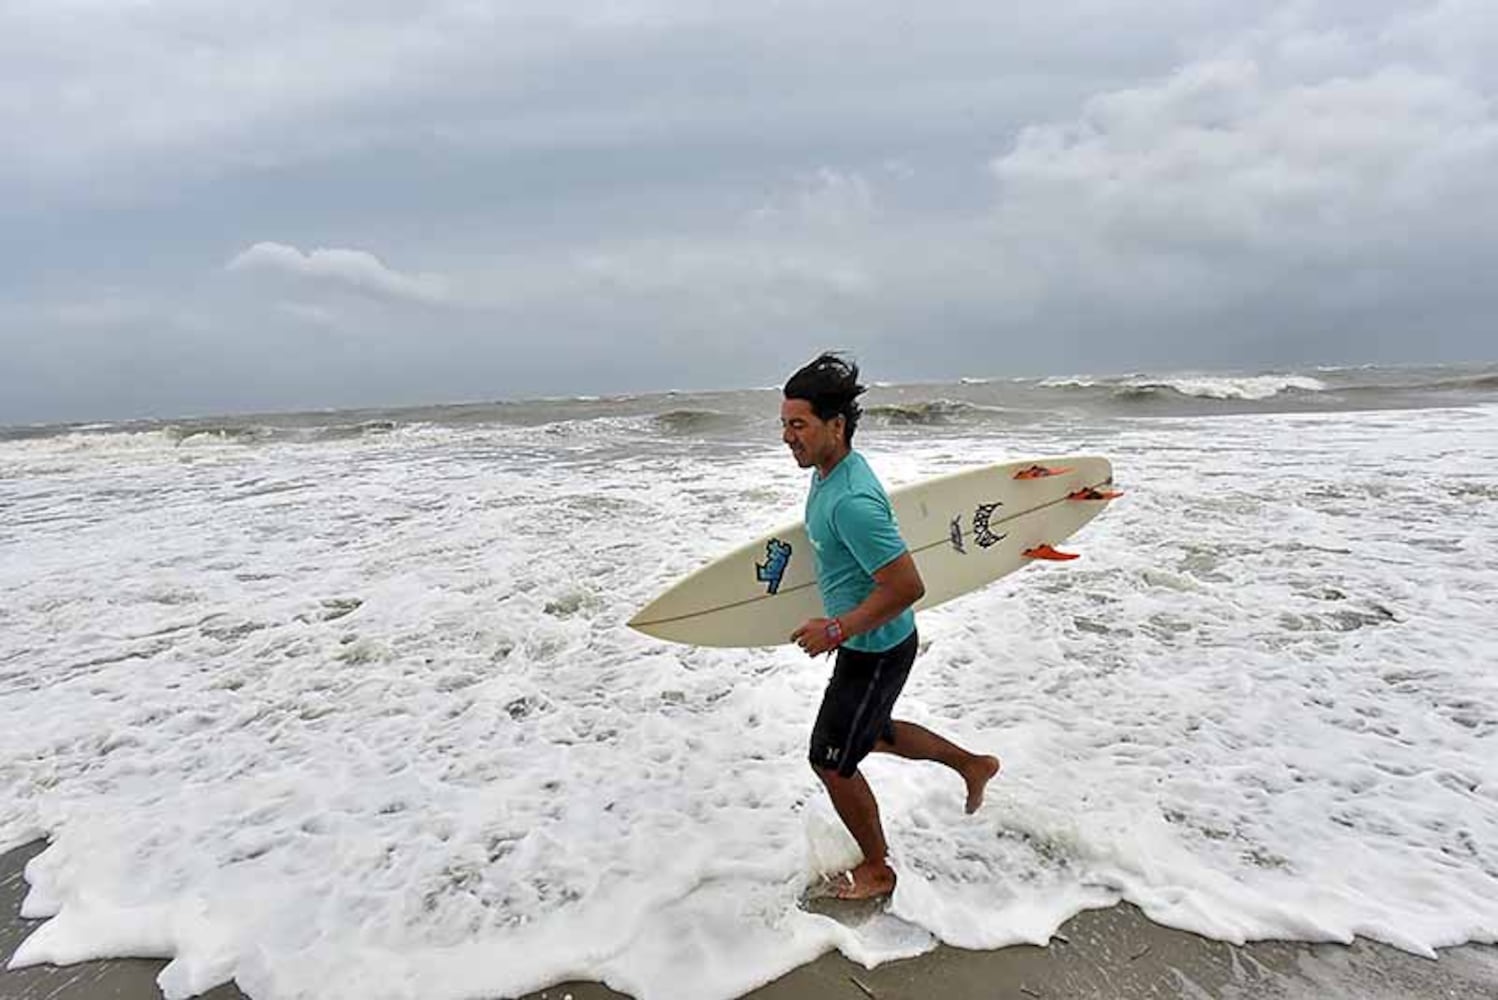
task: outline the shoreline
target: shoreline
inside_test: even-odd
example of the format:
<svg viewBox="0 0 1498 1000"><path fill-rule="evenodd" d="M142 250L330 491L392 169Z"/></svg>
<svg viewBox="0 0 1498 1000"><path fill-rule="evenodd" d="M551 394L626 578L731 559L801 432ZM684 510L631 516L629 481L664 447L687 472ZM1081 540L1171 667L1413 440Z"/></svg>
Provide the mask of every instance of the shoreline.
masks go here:
<svg viewBox="0 0 1498 1000"><path fill-rule="evenodd" d="M1053 1000L1127 1000L1131 998L1278 997L1323 1000L1418 1000L1424 998L1498 996L1498 945L1469 944L1442 950L1435 961L1361 938L1351 945L1272 941L1233 945L1155 924L1127 903L1073 916L1048 947L1021 945L981 952L942 946L920 956L867 969L832 951L745 995L742 1000L909 1000L936 997L946 1000ZM155 1000L162 995L155 979L165 961L110 958L63 967L43 966L0 971L0 996L8 1000ZM19 945L42 921L20 919L19 908L26 893L23 865L46 846L40 840L0 855L0 956L6 964ZM626 1000L628 996L595 982L564 982L524 996L528 1000ZM208 1000L249 1000L232 982L200 995Z"/></svg>

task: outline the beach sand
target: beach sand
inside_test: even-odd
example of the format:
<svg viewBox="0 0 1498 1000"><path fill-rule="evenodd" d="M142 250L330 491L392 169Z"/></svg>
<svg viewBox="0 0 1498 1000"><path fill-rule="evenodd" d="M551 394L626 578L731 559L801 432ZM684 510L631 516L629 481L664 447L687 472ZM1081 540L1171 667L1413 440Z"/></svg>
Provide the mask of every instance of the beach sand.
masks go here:
<svg viewBox="0 0 1498 1000"><path fill-rule="evenodd" d="M828 954L749 994L747 1000L1051 1000L1131 1000L1147 998L1254 998L1337 1000L1495 1000L1498 996L1498 947L1470 945L1444 951L1436 961L1361 939L1352 945L1261 942L1238 947L1154 924L1130 905L1080 914L1067 923L1049 947L1018 946L984 953L942 947L917 958L865 969L837 954ZM162 961L130 959L89 962L62 968L47 966L0 972L0 1000L153 1000L161 995L155 981ZM26 892L23 865L45 846L36 842L0 856L0 959L6 960L39 922L20 919L18 910ZM596 983L562 983L528 996L529 1000L612 1000L627 997ZM228 984L203 995L211 1000L242 1000L244 994Z"/></svg>

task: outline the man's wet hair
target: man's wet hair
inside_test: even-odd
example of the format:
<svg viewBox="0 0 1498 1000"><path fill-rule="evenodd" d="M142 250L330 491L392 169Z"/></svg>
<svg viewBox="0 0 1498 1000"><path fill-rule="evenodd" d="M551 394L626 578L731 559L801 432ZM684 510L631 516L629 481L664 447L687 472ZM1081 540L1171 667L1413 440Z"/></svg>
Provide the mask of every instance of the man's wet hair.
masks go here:
<svg viewBox="0 0 1498 1000"><path fill-rule="evenodd" d="M794 373L784 386L784 398L806 400L819 420L828 421L841 414L845 419L844 442L850 447L862 411L856 398L866 391L866 387L858 383L859 369L856 363L834 352L826 352Z"/></svg>

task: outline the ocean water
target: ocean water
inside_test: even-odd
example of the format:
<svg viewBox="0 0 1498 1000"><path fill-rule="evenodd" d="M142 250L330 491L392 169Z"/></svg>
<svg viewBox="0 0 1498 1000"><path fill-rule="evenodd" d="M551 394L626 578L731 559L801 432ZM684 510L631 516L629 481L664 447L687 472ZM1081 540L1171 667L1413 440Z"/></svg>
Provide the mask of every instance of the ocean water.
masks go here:
<svg viewBox="0 0 1498 1000"><path fill-rule="evenodd" d="M803 759L827 665L792 650L706 650L659 643L622 624L670 581L746 538L799 515L806 480L778 443L777 394L767 390L0 430L0 848L47 836L51 846L30 865L26 915L52 917L15 953L13 964L131 955L170 957L161 988L179 998L233 977L256 1000L359 997L422 1000L508 995L583 976L647 998L730 998L834 948L867 965L922 952L941 941L974 949L1045 940L1071 914L1127 898L1156 920L1224 940L1376 938L1416 953L1498 935L1498 367L1063 377L880 387L857 442L890 486L978 463L1085 450L1110 456L1124 497L1074 539L1078 562L1034 567L920 617L924 645L899 712L1006 762L979 814L963 816L961 781L936 766L873 758L865 769L879 796L901 883L888 910L842 922L797 905L808 881L857 857Z"/></svg>

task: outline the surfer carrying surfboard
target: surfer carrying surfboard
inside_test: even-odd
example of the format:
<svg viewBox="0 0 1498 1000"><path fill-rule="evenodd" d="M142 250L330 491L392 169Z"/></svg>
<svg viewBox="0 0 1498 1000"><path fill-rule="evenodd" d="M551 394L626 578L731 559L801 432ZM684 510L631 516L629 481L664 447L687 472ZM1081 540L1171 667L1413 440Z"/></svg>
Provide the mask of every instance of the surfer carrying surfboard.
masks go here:
<svg viewBox="0 0 1498 1000"><path fill-rule="evenodd" d="M981 805L985 787L1001 766L998 757L974 754L915 723L892 719L891 713L915 659L918 643L913 606L925 594L924 582L902 537L883 486L851 442L861 413L857 365L836 354L826 352L793 374L784 386L781 412L782 438L800 467L814 469L806 506L805 526L813 548L816 577L826 617L811 618L794 631L791 640L812 657L836 651L836 661L811 735L809 757L813 769L827 790L835 809L862 851L863 860L833 887L837 895L854 900L888 895L896 886L876 798L857 766L871 751L941 763L960 774L966 785L966 811L971 814Z"/></svg>

